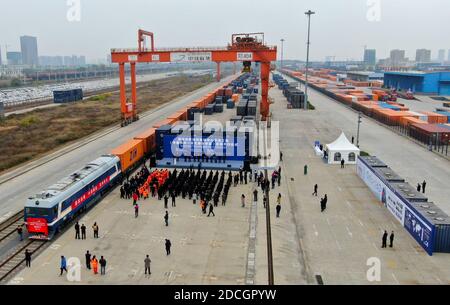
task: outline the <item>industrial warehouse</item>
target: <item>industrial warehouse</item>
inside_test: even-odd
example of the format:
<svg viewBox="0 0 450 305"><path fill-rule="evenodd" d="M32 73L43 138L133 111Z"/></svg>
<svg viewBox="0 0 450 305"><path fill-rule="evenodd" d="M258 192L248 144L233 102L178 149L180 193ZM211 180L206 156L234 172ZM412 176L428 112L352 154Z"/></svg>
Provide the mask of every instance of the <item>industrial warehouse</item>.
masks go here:
<svg viewBox="0 0 450 305"><path fill-rule="evenodd" d="M37 285L85 286L89 285L150 286L166 302L208 303L225 302L288 303L286 293L298 286L369 285L450 285L450 151L450 53L441 48L436 54L400 37L397 50L369 47L355 34L347 47L338 43L335 20L347 25L345 14L355 19L358 13L320 4L284 3L292 8L301 10L301 33L293 27L281 29L282 20L274 15L273 25L250 16L248 26L239 21L245 12L237 12L231 23L213 30L189 23L175 30L160 19L171 11L178 25L184 22L188 4L177 0L177 8L161 2L154 7L163 11L151 24L145 21L148 4L131 2L138 8L137 17L121 29L105 16L99 16L116 34L107 33L94 49L87 34L74 52L88 61L76 61L77 55L63 57L64 48L39 39L33 36L20 36L20 53L15 45L6 45L7 60L2 69L17 69L19 78L0 78L0 283L3 288ZM64 26L88 26L97 33L89 11L98 12L98 4L82 2L81 22ZM360 24L374 45L378 39L368 14ZM194 15L210 20L211 9L193 3ZM326 21L332 37L324 39L324 29L317 25ZM119 14L115 1L104 12ZM426 5L412 2L411 7L418 11ZM386 14L386 23L394 26L396 21ZM437 40L426 47L443 48ZM37 55L52 48L55 55ZM355 42L364 47L354 55ZM105 59L95 58L102 47ZM435 21L442 25L449 22L443 18ZM259 7L254 10L260 14L268 10ZM416 58L408 58L414 47ZM67 4L71 13L77 8ZM396 11L391 4L382 5ZM78 17L67 13L67 19Z"/></svg>

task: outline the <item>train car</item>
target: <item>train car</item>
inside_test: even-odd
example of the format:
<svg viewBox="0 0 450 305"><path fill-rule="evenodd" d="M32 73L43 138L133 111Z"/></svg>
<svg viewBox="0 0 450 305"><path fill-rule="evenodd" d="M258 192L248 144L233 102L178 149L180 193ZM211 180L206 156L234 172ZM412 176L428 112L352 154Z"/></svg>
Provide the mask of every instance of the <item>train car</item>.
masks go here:
<svg viewBox="0 0 450 305"><path fill-rule="evenodd" d="M67 223L77 215L81 213L99 201L108 190L121 179L122 173L120 159L114 155L103 155L66 177L34 196L29 197L26 203L24 211L24 220L31 239L50 239Z"/></svg>
<svg viewBox="0 0 450 305"><path fill-rule="evenodd" d="M142 139L131 139L111 151L111 154L116 155L120 160L123 175L137 167L144 156L144 144Z"/></svg>
<svg viewBox="0 0 450 305"><path fill-rule="evenodd" d="M155 148L155 128L151 128L146 131L134 137L134 139L141 140L143 141L144 149L144 154L150 154Z"/></svg>

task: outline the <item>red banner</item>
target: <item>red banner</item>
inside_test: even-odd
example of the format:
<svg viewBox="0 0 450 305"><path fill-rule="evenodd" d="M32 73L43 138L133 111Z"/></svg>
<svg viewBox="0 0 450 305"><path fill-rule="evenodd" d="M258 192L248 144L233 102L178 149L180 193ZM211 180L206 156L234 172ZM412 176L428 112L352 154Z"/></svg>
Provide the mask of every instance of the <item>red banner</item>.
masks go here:
<svg viewBox="0 0 450 305"><path fill-rule="evenodd" d="M97 184L97 185L94 186L89 190L77 199L71 203L71 207L73 211L75 209L81 204L92 196L99 190L103 187L110 182L110 177L108 176Z"/></svg>
<svg viewBox="0 0 450 305"><path fill-rule="evenodd" d="M27 229L29 233L42 233L46 235L48 235L48 231L47 220L44 218L27 218Z"/></svg>

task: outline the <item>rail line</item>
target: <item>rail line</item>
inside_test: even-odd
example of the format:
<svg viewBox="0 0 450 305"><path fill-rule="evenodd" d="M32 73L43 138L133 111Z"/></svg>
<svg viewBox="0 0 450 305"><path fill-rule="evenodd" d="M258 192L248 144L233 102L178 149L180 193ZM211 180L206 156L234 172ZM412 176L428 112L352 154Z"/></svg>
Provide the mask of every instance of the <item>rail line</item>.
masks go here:
<svg viewBox="0 0 450 305"><path fill-rule="evenodd" d="M0 242L1 242L6 239L13 234L16 230L18 226L23 224L24 212L23 208L22 210L13 215L6 220L0 224Z"/></svg>
<svg viewBox="0 0 450 305"><path fill-rule="evenodd" d="M30 251L32 255L34 254L48 242L45 240L28 240L25 244L21 246L16 250L2 262L0 264L0 282L4 281L11 273L19 268L25 261L25 257L24 253L27 248Z"/></svg>

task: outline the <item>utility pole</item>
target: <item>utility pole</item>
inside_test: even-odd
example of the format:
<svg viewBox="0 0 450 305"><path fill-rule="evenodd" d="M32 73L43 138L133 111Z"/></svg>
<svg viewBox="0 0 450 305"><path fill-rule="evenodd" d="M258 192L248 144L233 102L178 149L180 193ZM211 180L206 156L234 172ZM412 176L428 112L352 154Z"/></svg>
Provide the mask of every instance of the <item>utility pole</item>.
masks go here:
<svg viewBox="0 0 450 305"><path fill-rule="evenodd" d="M283 66L283 44L285 40L284 39L280 39L281 43L281 63L280 65L282 70Z"/></svg>
<svg viewBox="0 0 450 305"><path fill-rule="evenodd" d="M308 16L308 26L307 45L307 53L306 64L305 83L305 98L304 109L307 110L308 108L308 95L307 91L308 87L308 78L309 60L309 56L310 36L310 23L311 15L315 14L316 13L308 9L308 11L304 13Z"/></svg>
<svg viewBox="0 0 450 305"><path fill-rule="evenodd" d="M357 135L357 145L356 145L359 149L359 139L360 129L360 125L362 121L361 120L361 114L362 113L358 112L358 120Z"/></svg>

